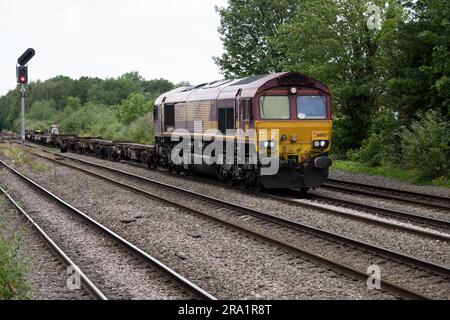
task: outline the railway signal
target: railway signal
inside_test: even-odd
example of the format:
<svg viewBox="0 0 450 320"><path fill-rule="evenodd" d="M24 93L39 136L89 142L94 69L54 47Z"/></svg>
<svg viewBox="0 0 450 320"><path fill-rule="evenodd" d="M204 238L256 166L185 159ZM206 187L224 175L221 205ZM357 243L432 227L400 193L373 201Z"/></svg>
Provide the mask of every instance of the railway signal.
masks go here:
<svg viewBox="0 0 450 320"><path fill-rule="evenodd" d="M17 69L17 83L20 84L27 84L28 82L28 68L25 66L18 66Z"/></svg>
<svg viewBox="0 0 450 320"><path fill-rule="evenodd" d="M17 82L20 86L21 100L21 135L23 148L25 149L25 100L26 90L25 85L28 84L28 70L27 63L33 58L35 54L35 49L29 48L19 57L17 61L18 65L16 68Z"/></svg>
<svg viewBox="0 0 450 320"><path fill-rule="evenodd" d="M28 48L18 59L18 63L20 66L24 66L33 58L35 54L35 50L31 48Z"/></svg>

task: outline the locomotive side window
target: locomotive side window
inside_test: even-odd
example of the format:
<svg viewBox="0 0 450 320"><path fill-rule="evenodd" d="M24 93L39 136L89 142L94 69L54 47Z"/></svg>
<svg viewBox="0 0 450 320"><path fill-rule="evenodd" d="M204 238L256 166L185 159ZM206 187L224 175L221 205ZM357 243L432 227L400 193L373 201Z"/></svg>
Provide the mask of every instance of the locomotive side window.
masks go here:
<svg viewBox="0 0 450 320"><path fill-rule="evenodd" d="M155 121L159 120L159 106L157 105L154 106L153 115L153 120Z"/></svg>
<svg viewBox="0 0 450 320"><path fill-rule="evenodd" d="M260 117L263 119L278 119L283 120L290 119L290 102L288 96L262 96L260 99Z"/></svg>
<svg viewBox="0 0 450 320"><path fill-rule="evenodd" d="M175 114L174 105L164 105L164 121L165 131L169 131L169 129L173 129L175 125Z"/></svg>
<svg viewBox="0 0 450 320"><path fill-rule="evenodd" d="M298 118L304 120L302 119L318 120L327 119L327 98L324 96L298 96L297 99L297 110Z"/></svg>
<svg viewBox="0 0 450 320"><path fill-rule="evenodd" d="M218 109L219 115L219 130L225 135L227 130L231 129L235 129L235 121L234 108L220 108Z"/></svg>
<svg viewBox="0 0 450 320"><path fill-rule="evenodd" d="M251 104L250 100L245 100L243 101L242 102L242 108L243 116L243 120L247 121L251 120Z"/></svg>
<svg viewBox="0 0 450 320"><path fill-rule="evenodd" d="M250 100L241 100L240 104L241 106L241 107L240 111L242 115L240 120L247 121L251 120L252 116L251 104Z"/></svg>

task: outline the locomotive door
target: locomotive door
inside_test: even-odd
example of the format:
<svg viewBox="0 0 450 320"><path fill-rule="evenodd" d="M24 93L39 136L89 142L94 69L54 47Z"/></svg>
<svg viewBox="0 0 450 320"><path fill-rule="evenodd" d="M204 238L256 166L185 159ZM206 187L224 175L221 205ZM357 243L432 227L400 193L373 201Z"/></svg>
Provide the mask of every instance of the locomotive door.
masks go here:
<svg viewBox="0 0 450 320"><path fill-rule="evenodd" d="M170 132L174 131L175 127L175 107L173 104L167 105L169 104L164 104L163 110L164 118L164 131L166 132Z"/></svg>
<svg viewBox="0 0 450 320"><path fill-rule="evenodd" d="M227 130L234 130L235 128L235 111L234 107L227 107L225 108L219 108L218 111L218 123L219 129L222 133L223 135L227 135Z"/></svg>
<svg viewBox="0 0 450 320"><path fill-rule="evenodd" d="M252 119L251 112L251 100L249 99L241 99L239 102L239 110L240 128L244 130L249 130L251 127L251 117Z"/></svg>
<svg viewBox="0 0 450 320"><path fill-rule="evenodd" d="M164 126L164 113L166 97L164 97L160 106L159 114L159 126L161 134L163 134L163 136L165 131Z"/></svg>

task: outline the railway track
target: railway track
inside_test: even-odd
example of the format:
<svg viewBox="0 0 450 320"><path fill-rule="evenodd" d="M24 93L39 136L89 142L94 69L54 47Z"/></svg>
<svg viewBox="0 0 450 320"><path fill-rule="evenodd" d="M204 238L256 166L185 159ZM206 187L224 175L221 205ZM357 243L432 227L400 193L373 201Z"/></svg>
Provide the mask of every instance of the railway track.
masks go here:
<svg viewBox="0 0 450 320"><path fill-rule="evenodd" d="M360 203L313 194L308 196L308 200L317 200L323 203L353 209L362 210L374 216L367 216L335 209L336 208L325 207L317 203L308 203L297 200L301 196L305 197L299 191L293 190L289 190L288 194L284 193L282 195L264 194L264 196L277 201L298 207L312 209L339 216L348 217L352 219L374 224L393 229L401 230L422 236L437 239L444 241L450 241L450 221L430 217L411 213L372 206ZM418 224L413 226L406 225L391 221L377 219L379 217L383 218L400 219L402 222L410 224L413 222Z"/></svg>
<svg viewBox="0 0 450 320"><path fill-rule="evenodd" d="M188 292L190 297L196 299L217 300L214 296L195 284L164 264L164 263L153 257L138 247L90 217L90 216L74 207L48 190L22 174L4 162L0 160L0 165L29 185L32 188L38 191L47 198L77 217L81 218L85 222L93 229L100 231L116 244L120 244L122 248L128 252L128 255L136 256L153 269L159 270L166 278L168 277L174 282L181 292ZM51 240L37 224L33 224L48 241L51 241L52 245L58 253L64 256L66 261L71 265L76 266L64 253L61 249L57 249L55 242ZM85 275L84 280L87 285L87 288L100 298L107 299L105 295L98 290L94 284ZM17 208L31 221L33 221L30 216L25 213L22 209L18 207L17 202L14 202ZM81 271L79 267L75 267L79 269L75 269ZM8 196L11 201L14 200Z"/></svg>
<svg viewBox="0 0 450 320"><path fill-rule="evenodd" d="M386 269L388 275L382 279L383 287L405 298L422 299L448 299L447 283L450 273L449 268L361 241L353 239L253 209L240 206L174 186L99 164L58 154L42 149L52 156L36 155L62 165L127 189L137 193L199 216L208 218L219 223L268 242L299 255L326 265L333 269L359 280L367 281L366 268L375 261ZM287 242L286 238L295 239ZM86 166L94 170L82 168ZM321 249L324 253L318 253Z"/></svg>
<svg viewBox="0 0 450 320"><path fill-rule="evenodd" d="M92 297L98 300L109 300L106 296L94 283L81 269L78 265L74 263L67 253L56 244L56 243L44 230L18 203L7 191L0 187L0 191L19 213L21 213L28 222L39 234L45 241L56 253L67 267L72 266L73 270L80 276L81 283L83 288L90 293Z"/></svg>
<svg viewBox="0 0 450 320"><path fill-rule="evenodd" d="M342 216L368 223L374 224L397 230L401 230L422 236L445 241L450 241L450 221L417 214L410 213L367 205L360 203L318 195L307 195L313 200L317 200L342 207L346 207L351 209L362 210L367 213L374 215L374 217L356 214L334 209L335 208L324 207L319 204L313 204L297 201L298 197L305 197L298 190L289 190L288 194L278 195L264 193L264 197L299 207L307 208L317 210L337 216ZM407 223L407 225L396 222L379 219L379 217L384 218L391 218L400 219L400 222ZM44 152L52 152L44 148L41 148L34 145L27 144L28 147L35 148ZM203 182L210 183L210 181L200 180ZM412 222L416 224L411 226Z"/></svg>
<svg viewBox="0 0 450 320"><path fill-rule="evenodd" d="M433 195L401 190L358 183L357 183L334 179L328 179L328 182L322 187L325 189L347 193L371 196L383 199L400 201L409 204L413 204L423 206L439 210L443 210L450 211L450 198Z"/></svg>

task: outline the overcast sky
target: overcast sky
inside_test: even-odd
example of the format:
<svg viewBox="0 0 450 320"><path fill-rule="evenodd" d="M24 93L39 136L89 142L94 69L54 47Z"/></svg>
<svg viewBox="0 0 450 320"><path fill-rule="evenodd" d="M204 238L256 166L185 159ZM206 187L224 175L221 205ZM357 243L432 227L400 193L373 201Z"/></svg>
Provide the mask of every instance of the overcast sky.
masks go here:
<svg viewBox="0 0 450 320"><path fill-rule="evenodd" d="M215 10L216 5L225 6L227 0L0 0L0 96L15 87L15 66L17 59L28 47L36 49L36 55L29 63L29 80L44 80L60 74L76 78L83 76L114 77L133 70L137 71L147 79L166 78L175 83L184 80L197 83L215 80L221 78L218 68L211 58L222 54L222 47L217 30L219 23L219 17Z"/></svg>

